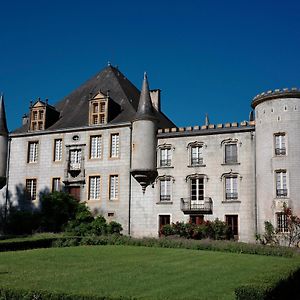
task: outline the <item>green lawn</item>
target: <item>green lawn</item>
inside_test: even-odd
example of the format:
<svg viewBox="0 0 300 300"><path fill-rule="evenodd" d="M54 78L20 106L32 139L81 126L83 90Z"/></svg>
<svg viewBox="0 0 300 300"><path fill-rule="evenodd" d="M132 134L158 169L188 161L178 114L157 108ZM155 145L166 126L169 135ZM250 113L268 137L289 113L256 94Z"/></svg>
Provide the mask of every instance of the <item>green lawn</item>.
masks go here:
<svg viewBox="0 0 300 300"><path fill-rule="evenodd" d="M1 286L69 292L83 294L92 294L118 296L132 296L143 299L234 299L234 289L241 284L252 283L260 283L279 278L281 274L286 273L300 265L299 258L287 258L253 255L179 249L152 248L125 246L87 246L85 247L40 249L24 251L0 253L0 282Z"/></svg>

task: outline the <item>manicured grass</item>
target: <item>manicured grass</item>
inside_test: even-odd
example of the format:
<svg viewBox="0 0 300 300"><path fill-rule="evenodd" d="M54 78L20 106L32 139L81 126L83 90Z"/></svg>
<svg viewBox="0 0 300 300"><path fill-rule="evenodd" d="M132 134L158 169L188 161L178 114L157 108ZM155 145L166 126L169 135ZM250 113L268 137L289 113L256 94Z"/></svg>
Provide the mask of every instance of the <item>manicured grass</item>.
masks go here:
<svg viewBox="0 0 300 300"><path fill-rule="evenodd" d="M0 253L0 286L12 287L26 289L48 290L60 292L66 292L90 295L131 296L143 299L234 299L234 289L242 284L253 283L263 283L278 280L282 274L286 274L300 266L299 258L288 258L253 255L179 249L173 249L121 246L87 246L85 247L56 248Z"/></svg>

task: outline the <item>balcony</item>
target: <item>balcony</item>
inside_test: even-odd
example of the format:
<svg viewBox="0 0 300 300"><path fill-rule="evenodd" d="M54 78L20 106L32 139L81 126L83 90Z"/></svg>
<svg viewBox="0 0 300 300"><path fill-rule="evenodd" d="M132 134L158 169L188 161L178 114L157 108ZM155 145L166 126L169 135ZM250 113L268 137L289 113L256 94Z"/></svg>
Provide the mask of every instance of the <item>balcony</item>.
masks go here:
<svg viewBox="0 0 300 300"><path fill-rule="evenodd" d="M275 148L275 155L286 155L286 148Z"/></svg>
<svg viewBox="0 0 300 300"><path fill-rule="evenodd" d="M211 198L209 197L204 197L204 199L202 200L194 200L190 198L181 198L181 210L182 210L184 214L212 214L213 203Z"/></svg>
<svg viewBox="0 0 300 300"><path fill-rule="evenodd" d="M288 191L287 189L277 189L276 192L276 197L281 198L287 197Z"/></svg>
<svg viewBox="0 0 300 300"><path fill-rule="evenodd" d="M238 193L236 192L226 192L226 200L237 200L238 198Z"/></svg>

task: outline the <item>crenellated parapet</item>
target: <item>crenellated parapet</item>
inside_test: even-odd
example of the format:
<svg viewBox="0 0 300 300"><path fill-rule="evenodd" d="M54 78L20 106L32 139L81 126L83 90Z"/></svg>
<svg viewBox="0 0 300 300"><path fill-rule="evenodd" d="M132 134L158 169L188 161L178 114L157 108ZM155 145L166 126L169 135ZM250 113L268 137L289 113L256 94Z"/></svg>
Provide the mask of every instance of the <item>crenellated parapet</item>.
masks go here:
<svg viewBox="0 0 300 300"><path fill-rule="evenodd" d="M251 104L252 108L254 108L259 104L266 101L275 99L286 98L300 98L300 89L298 88L292 87L294 88L286 88L280 89L270 90L266 92L262 92L261 94L256 95L253 99Z"/></svg>
<svg viewBox="0 0 300 300"><path fill-rule="evenodd" d="M217 134L217 131L226 131L226 129L234 130L235 129L239 129L247 127L255 127L255 121L243 121L241 122L237 122L218 124L212 124L199 126L199 125L194 126L180 127L166 128L162 129L158 129L158 134L167 133L185 133L196 132L200 134L204 133L206 131L215 131Z"/></svg>

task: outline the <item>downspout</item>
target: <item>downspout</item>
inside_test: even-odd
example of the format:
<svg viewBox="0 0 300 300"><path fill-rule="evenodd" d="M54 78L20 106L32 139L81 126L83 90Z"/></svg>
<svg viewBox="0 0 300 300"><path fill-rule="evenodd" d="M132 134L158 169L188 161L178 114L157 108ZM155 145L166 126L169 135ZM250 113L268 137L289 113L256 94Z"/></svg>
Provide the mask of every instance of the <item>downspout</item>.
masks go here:
<svg viewBox="0 0 300 300"><path fill-rule="evenodd" d="M131 193L132 187L131 189L132 181L131 177L132 160L132 124L130 127L130 145L129 158L130 162L129 179L129 199L128 216L128 234L130 237L131 233L131 203L132 197Z"/></svg>
<svg viewBox="0 0 300 300"><path fill-rule="evenodd" d="M6 187L5 200L4 217L4 223L6 228L7 216L7 208L8 204L9 190L9 177L10 159L10 155L11 143L11 139L12 138L8 137L8 149L7 153L6 168Z"/></svg>

